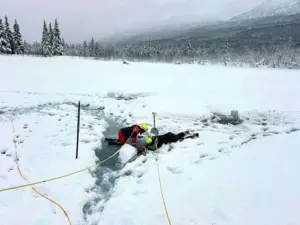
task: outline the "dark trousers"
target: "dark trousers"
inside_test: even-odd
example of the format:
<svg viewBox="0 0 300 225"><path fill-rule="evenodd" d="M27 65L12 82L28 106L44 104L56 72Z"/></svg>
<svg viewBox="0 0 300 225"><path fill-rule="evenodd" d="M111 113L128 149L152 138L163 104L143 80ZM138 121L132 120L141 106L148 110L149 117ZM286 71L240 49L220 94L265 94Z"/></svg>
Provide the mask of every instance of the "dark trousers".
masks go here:
<svg viewBox="0 0 300 225"><path fill-rule="evenodd" d="M168 133L161 135L156 136L157 140L157 148L160 148L163 144L167 144L177 142L185 139L185 137L187 133L185 132L181 132L176 134L171 132L168 132Z"/></svg>

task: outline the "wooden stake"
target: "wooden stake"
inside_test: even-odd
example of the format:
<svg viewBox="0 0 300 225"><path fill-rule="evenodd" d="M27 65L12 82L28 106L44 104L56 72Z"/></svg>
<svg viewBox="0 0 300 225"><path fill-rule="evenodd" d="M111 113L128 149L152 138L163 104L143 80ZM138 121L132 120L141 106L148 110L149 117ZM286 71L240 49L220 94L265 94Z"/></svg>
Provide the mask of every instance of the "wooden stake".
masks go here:
<svg viewBox="0 0 300 225"><path fill-rule="evenodd" d="M80 123L80 100L78 103L78 111L77 126L77 136L76 151L76 159L78 158L78 154L79 140Z"/></svg>

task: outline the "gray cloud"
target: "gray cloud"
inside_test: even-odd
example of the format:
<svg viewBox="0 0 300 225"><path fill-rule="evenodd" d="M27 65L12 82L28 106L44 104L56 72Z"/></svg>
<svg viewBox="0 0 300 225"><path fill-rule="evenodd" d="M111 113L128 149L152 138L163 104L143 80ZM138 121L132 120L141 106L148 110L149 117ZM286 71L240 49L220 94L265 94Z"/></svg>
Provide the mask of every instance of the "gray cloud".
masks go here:
<svg viewBox="0 0 300 225"><path fill-rule="evenodd" d="M173 23L180 24L180 22L198 21L220 19L225 19L245 11L261 3L264 0L165 0L68 0L0 0L0 17L8 16L12 24L14 18L19 21L24 38L29 41L39 40L41 36L41 29L44 18L49 22L54 20L54 18L58 18L63 35L66 40L79 41L93 36L97 39L101 39L122 31L135 31L141 29L151 29L151 26L158 26L161 24Z"/></svg>

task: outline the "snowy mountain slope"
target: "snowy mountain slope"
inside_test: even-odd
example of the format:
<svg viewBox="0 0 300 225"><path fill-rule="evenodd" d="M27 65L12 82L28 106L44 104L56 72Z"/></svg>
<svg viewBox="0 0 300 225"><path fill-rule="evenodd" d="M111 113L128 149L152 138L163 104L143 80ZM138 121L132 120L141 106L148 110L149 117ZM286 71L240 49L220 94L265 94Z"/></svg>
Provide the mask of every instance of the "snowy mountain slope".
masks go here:
<svg viewBox="0 0 300 225"><path fill-rule="evenodd" d="M172 224L216 224L220 225L249 224L299 224L298 210L300 201L299 164L300 105L296 103L300 92L298 71L259 69L235 68L212 66L133 63L124 66L121 62L105 62L65 57L47 58L0 56L0 66L4 72L0 74L0 136L0 189L24 183L17 171L12 140L12 126L5 116L14 117L18 146L19 162L24 173L32 182L74 171L95 163L95 148L101 148L101 140L108 123L106 118L117 119L125 124L140 123L152 123L152 111L158 112L156 124L161 133L193 129L200 133L200 138L163 147L159 152L142 156L119 171L104 174L102 187L97 186L95 174L88 171L71 177L36 186L39 190L60 203L68 213L73 225L94 224L167 224L160 196L156 165L158 155L163 188ZM68 224L62 211L38 196L29 188L0 193L0 215L2 224ZM239 110L243 123L238 126L216 122L214 112L227 114L233 109ZM79 99L82 105L79 160L74 159L76 139L76 104ZM91 207L85 214L83 208L88 202ZM102 199L102 189L106 189L106 199Z"/></svg>
<svg viewBox="0 0 300 225"><path fill-rule="evenodd" d="M258 6L254 8L249 11L238 16L232 18L231 21L253 19L263 17L279 15L286 15L300 13L300 1L298 0L266 0Z"/></svg>

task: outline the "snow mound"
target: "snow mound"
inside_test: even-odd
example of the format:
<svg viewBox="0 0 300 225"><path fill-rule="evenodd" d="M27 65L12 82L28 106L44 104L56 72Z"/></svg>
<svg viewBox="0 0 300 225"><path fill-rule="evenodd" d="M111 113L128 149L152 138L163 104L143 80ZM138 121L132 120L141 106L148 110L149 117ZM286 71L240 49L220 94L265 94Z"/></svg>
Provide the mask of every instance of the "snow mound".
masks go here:
<svg viewBox="0 0 300 225"><path fill-rule="evenodd" d="M131 159L137 155L137 150L133 146L126 144L122 146L119 152L119 158L121 162L121 163L125 164L126 163Z"/></svg>

